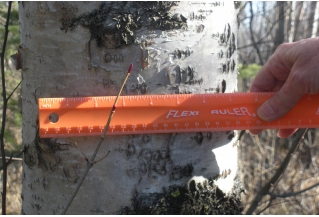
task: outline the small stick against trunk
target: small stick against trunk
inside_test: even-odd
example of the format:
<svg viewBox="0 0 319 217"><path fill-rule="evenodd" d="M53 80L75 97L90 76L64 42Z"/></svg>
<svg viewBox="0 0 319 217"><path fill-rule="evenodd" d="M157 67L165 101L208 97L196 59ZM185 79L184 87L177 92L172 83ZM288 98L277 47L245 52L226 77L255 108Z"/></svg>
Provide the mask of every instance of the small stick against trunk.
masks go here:
<svg viewBox="0 0 319 217"><path fill-rule="evenodd" d="M119 97L120 96L122 91L131 72L133 67L133 64L131 64L129 68L126 76L124 80L117 96L114 103L108 119L101 137L100 137L99 141L91 158L87 163L87 166L85 171L83 175L79 180L75 190L73 194L65 207L61 214L63 215L66 214L67 211L76 195L80 188L88 173L90 169L94 164L94 160L101 145L105 138L106 133L109 127L109 125L114 115L116 109L116 105ZM107 153L106 157L108 155Z"/></svg>

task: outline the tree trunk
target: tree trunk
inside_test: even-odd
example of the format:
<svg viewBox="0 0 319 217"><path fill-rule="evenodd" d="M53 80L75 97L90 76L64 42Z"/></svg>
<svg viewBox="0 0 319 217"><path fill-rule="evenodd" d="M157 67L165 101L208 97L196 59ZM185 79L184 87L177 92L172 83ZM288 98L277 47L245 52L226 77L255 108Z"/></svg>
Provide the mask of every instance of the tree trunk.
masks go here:
<svg viewBox="0 0 319 217"><path fill-rule="evenodd" d="M276 12L278 23L276 30L276 33L274 43L273 51L275 51L278 46L284 42L284 31L285 17L284 2L277 1L276 6Z"/></svg>
<svg viewBox="0 0 319 217"><path fill-rule="evenodd" d="M295 13L296 3L295 1L291 1L289 5L290 9L289 18L288 24L289 24L288 38L288 42L290 43L294 41L293 40L295 29Z"/></svg>
<svg viewBox="0 0 319 217"><path fill-rule="evenodd" d="M86 166L86 161L77 146L90 158L100 137L71 137L60 139L42 139L38 137L37 111L37 99L45 97L68 97L116 95L129 65L133 63L134 67L123 94L128 95L153 94L170 94L235 92L237 88L237 58L236 43L237 25L236 18L238 5L231 2L219 3L211 2L19 2L19 12L21 39L20 52L22 56L22 83L23 143L25 147L23 173L22 214L61 214ZM97 160L110 151L106 158L93 166L66 214L220 214L224 213L239 214L242 210L238 197L239 188L237 184L237 132L224 132L113 136L106 137L98 154Z"/></svg>
<svg viewBox="0 0 319 217"><path fill-rule="evenodd" d="M299 32L300 34L299 28L299 24L303 16L302 10L303 8L303 3L305 2L301 1L297 1L299 2L296 2L296 7L295 18L294 18L295 20L294 25L295 23L294 28L294 37L293 41L297 41L301 39L303 37L299 38Z"/></svg>
<svg viewBox="0 0 319 217"><path fill-rule="evenodd" d="M308 18L308 22L306 34L306 38L310 38L312 35L313 28L314 24L314 20L316 8L317 3L316 1L312 1L310 4L310 10Z"/></svg>

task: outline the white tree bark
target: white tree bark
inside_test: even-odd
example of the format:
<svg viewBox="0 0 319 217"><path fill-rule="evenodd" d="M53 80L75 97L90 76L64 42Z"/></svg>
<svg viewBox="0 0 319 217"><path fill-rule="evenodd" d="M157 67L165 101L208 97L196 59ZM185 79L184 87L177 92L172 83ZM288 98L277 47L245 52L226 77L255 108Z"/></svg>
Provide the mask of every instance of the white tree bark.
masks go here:
<svg viewBox="0 0 319 217"><path fill-rule="evenodd" d="M134 67L123 94L130 95L144 94L209 93L235 92L237 88L237 57L236 44L237 24L236 19L237 11L233 2L201 2L105 2L19 2L19 9L23 82L22 83L23 143L26 148L23 169L23 197L22 214L60 214L75 188L78 177L82 175L87 163L75 144L90 158L100 137L72 137L61 139L39 139L37 132L37 98L42 97L68 97L116 95L129 65L133 63ZM214 183L224 192L228 194L234 193L234 180L237 173L237 132L219 132L203 133L194 133L112 136L106 138L98 154L97 159L110 152L107 158L92 167L78 194L69 209L68 214L94 214L137 213L145 208L145 214L157 213L147 208L160 203L160 199L166 195L181 201L183 195L182 188L194 192L199 190L193 183L200 183L209 191Z"/></svg>

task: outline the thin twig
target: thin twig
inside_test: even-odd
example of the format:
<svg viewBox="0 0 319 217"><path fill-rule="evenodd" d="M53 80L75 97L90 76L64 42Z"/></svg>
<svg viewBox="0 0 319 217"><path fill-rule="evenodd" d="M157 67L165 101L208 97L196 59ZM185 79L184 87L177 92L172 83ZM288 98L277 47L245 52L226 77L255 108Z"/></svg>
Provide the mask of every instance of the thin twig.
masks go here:
<svg viewBox="0 0 319 217"><path fill-rule="evenodd" d="M276 197L271 196L271 197L268 204L260 211L257 213L255 214L259 215L271 206L272 203L275 198ZM267 193L270 195L274 195L273 194L275 191L278 185L278 184L282 178L282 176L284 172L284 170L281 175L278 179L274 185L272 185L273 188L271 193Z"/></svg>
<svg viewBox="0 0 319 217"><path fill-rule="evenodd" d="M101 161L107 157L109 155L110 151L108 151L102 158L94 162L93 165Z"/></svg>
<svg viewBox="0 0 319 217"><path fill-rule="evenodd" d="M272 197L271 197L268 203L262 210L257 213L257 215L259 215L271 206L271 204L274 198Z"/></svg>
<svg viewBox="0 0 319 217"><path fill-rule="evenodd" d="M10 160L10 159L14 161L21 161L24 159L20 158L10 157L5 157L6 160ZM0 157L1 160L3 158L1 157ZM7 164L9 163L8 161Z"/></svg>
<svg viewBox="0 0 319 217"><path fill-rule="evenodd" d="M9 95L6 100L7 102L13 94L20 85L22 81L19 82L19 83Z"/></svg>
<svg viewBox="0 0 319 217"><path fill-rule="evenodd" d="M4 145L4 137L6 118L7 103L6 96L5 76L4 69L4 65L5 53L7 41L9 30L8 30L10 15L12 2L8 2L8 9L5 27L3 43L1 55L1 71L2 91L2 98L3 102L2 115L2 120L0 136L1 155L2 157L3 174L2 185L2 214L6 216L6 201L7 181L7 163L5 157L6 157Z"/></svg>
<svg viewBox="0 0 319 217"><path fill-rule="evenodd" d="M250 6L250 11L251 15L250 22L250 28L248 29L250 29L252 44L253 42L253 46L255 49L259 58L260 64L262 65L264 64L263 61L262 57L260 53L260 51L256 43L253 30L253 20L254 16L252 3L251 1L249 2Z"/></svg>
<svg viewBox="0 0 319 217"><path fill-rule="evenodd" d="M79 147L75 141L75 144L78 149L82 154L85 158L86 161L88 161L88 158L85 154Z"/></svg>
<svg viewBox="0 0 319 217"><path fill-rule="evenodd" d="M300 144L303 140L304 136L308 129L305 129L302 133L302 135L299 140L298 142L293 143L291 148L288 152L284 160L276 172L270 180L270 181L266 183L256 195L246 213L247 214L252 214L257 207L259 203L266 194L270 194L269 193L270 188L274 186L275 183L277 183L278 179L282 176L286 169L294 152L299 146Z"/></svg>
<svg viewBox="0 0 319 217"><path fill-rule="evenodd" d="M63 215L66 214L67 211L75 197L87 175L90 169L94 164L93 163L99 149L101 145L105 138L106 133L109 127L109 125L114 115L116 109L116 105L119 97L120 96L122 91L131 72L133 67L133 64L131 64L129 68L125 78L120 89L118 94L113 105L113 107L110 112L109 117L103 131L102 136L101 136L94 152L91 158L87 163L87 166L85 171L83 175L78 182L78 183L74 192L61 214Z"/></svg>
<svg viewBox="0 0 319 217"><path fill-rule="evenodd" d="M18 158L23 154L24 150L21 151L21 152L17 154L13 157L12 158L10 157L5 157L6 161L7 159L10 161L6 162L7 168L14 160L21 161L22 161L22 158ZM0 166L0 171L3 170L3 165ZM0 157L1 159L3 158L1 157Z"/></svg>
<svg viewBox="0 0 319 217"><path fill-rule="evenodd" d="M9 156L7 163L6 161L6 165L8 165L12 163L13 161L12 160L13 154L11 154L10 158Z"/></svg>
<svg viewBox="0 0 319 217"><path fill-rule="evenodd" d="M287 163L287 165L284 169L280 176L275 183L275 184L272 185L272 192L267 194L272 195L273 195L279 183L282 178L285 171L288 165ZM272 203L275 198L276 197L271 196L271 197L268 204L260 211L257 213L255 214L259 215L271 206ZM304 136L300 137L303 138L303 137ZM299 142L301 142L300 140Z"/></svg>
<svg viewBox="0 0 319 217"><path fill-rule="evenodd" d="M298 195L299 194L303 193L315 187L319 186L319 183L317 183L309 187L299 191L295 192L285 193L280 195L272 194L269 193L271 197L278 198L285 198Z"/></svg>

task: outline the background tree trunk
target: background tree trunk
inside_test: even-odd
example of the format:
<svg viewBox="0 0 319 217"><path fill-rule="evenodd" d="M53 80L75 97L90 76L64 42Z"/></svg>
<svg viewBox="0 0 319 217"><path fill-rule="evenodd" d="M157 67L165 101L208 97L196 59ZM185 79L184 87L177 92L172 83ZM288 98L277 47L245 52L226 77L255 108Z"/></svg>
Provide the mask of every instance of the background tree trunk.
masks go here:
<svg viewBox="0 0 319 217"><path fill-rule="evenodd" d="M93 152L99 137L72 137L61 139L42 139L38 138L37 109L37 98L42 97L67 97L116 95L130 63L135 65L126 86L125 95L151 94L220 93L237 91L237 61L236 40L237 26L236 17L237 5L232 2L219 3L206 1L201 2L19 2L19 9L21 40L20 51L22 57L22 85L23 143L25 147L23 173L22 214L60 214L75 188L78 177L82 175L86 165L84 157L76 147L75 142L89 157ZM220 132L202 133L190 133L144 135L112 136L106 138L98 154L97 159L110 152L107 158L93 166L71 206L67 214L176 214L180 213L187 214L223 213L238 214L242 211L235 194L241 189L236 185L237 163L237 132ZM225 192L229 197L222 199Z"/></svg>
<svg viewBox="0 0 319 217"><path fill-rule="evenodd" d="M285 12L284 8L285 2L277 1L276 9L276 13L278 22L276 30L276 34L275 35L273 51L275 51L278 46L284 42L285 37L284 32L285 16Z"/></svg>
<svg viewBox="0 0 319 217"><path fill-rule="evenodd" d="M295 18L294 18L295 20L294 25L295 23L294 28L294 40L292 41L296 41L300 39L298 37L299 29L299 24L302 19L303 13L302 14L303 8L303 3L305 2L301 1L297 1L299 2L296 2L296 7Z"/></svg>
<svg viewBox="0 0 319 217"><path fill-rule="evenodd" d="M306 33L306 38L308 38L312 36L312 33L314 25L314 20L316 8L317 3L318 2L314 1L310 3L310 12L308 18L308 23Z"/></svg>
<svg viewBox="0 0 319 217"><path fill-rule="evenodd" d="M294 35L295 29L295 15L296 3L295 1L291 1L289 5L289 13L290 11L289 15L289 19L288 23L289 27L287 33L288 31L287 37L288 35L288 42L293 42Z"/></svg>

